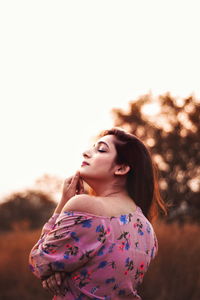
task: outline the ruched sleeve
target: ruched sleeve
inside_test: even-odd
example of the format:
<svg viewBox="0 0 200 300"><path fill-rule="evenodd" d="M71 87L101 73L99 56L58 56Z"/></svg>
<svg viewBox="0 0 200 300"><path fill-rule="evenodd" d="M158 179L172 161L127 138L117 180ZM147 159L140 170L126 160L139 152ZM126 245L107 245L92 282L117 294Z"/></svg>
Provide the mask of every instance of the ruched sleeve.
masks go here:
<svg viewBox="0 0 200 300"><path fill-rule="evenodd" d="M59 271L63 271L69 273L74 271L82 266L95 255L104 242L109 231L102 220L98 225L95 221L93 225L93 219L90 215L85 215L80 212L64 212L59 215L55 215L44 225L40 239L38 241L32 249L29 256L29 262L30 268L34 275L42 280Z"/></svg>

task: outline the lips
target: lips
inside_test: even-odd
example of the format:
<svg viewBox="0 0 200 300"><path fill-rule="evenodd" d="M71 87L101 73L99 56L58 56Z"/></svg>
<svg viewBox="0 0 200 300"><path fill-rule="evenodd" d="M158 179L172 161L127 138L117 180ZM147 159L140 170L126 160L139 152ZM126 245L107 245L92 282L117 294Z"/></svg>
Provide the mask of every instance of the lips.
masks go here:
<svg viewBox="0 0 200 300"><path fill-rule="evenodd" d="M81 166L89 165L89 163L88 163L84 161L83 161Z"/></svg>

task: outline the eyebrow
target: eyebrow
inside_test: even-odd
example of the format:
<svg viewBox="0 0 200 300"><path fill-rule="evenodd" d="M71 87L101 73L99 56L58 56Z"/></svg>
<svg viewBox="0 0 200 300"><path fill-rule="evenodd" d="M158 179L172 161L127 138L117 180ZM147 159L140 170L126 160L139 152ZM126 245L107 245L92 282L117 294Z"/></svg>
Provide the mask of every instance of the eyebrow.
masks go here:
<svg viewBox="0 0 200 300"><path fill-rule="evenodd" d="M109 148L108 144L102 141L100 141L96 144L100 144L103 143L104 144ZM95 145L94 143L93 147Z"/></svg>

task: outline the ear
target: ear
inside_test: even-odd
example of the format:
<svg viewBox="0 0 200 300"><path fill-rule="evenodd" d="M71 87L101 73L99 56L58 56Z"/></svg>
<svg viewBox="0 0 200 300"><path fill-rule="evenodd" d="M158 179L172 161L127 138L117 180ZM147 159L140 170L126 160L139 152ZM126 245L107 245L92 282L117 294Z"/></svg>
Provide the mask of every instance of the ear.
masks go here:
<svg viewBox="0 0 200 300"><path fill-rule="evenodd" d="M122 166L118 166L118 167L114 173L116 175L124 175L128 173L130 169L130 166L126 165L120 165Z"/></svg>

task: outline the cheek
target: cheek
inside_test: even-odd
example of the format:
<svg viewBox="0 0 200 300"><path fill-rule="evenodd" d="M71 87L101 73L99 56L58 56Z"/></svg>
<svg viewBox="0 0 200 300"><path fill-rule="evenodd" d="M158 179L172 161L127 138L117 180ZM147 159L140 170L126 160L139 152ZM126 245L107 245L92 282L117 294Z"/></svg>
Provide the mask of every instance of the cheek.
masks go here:
<svg viewBox="0 0 200 300"><path fill-rule="evenodd" d="M98 169L102 169L107 171L111 169L112 169L113 165L114 167L113 157L103 156L105 157L101 156L103 157L99 157L94 163L94 166L98 168Z"/></svg>

